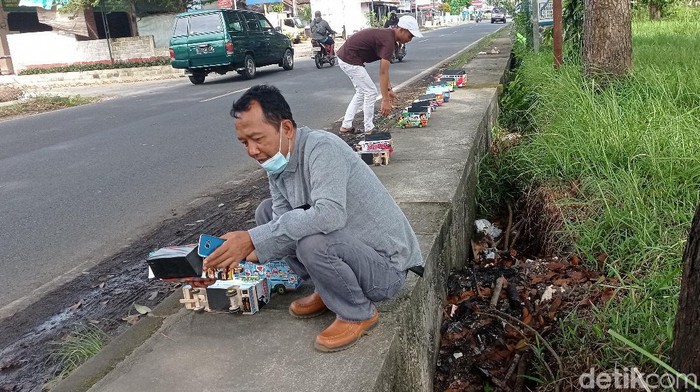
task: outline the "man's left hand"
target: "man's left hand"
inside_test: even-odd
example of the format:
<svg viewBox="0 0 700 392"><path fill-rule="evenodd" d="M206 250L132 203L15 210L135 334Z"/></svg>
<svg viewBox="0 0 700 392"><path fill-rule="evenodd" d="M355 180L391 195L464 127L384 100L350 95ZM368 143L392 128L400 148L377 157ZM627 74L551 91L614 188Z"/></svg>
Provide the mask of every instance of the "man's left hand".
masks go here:
<svg viewBox="0 0 700 392"><path fill-rule="evenodd" d="M390 95L388 98L386 98L382 99L381 108L381 114L384 116L388 116L391 112L393 108L393 100Z"/></svg>
<svg viewBox="0 0 700 392"><path fill-rule="evenodd" d="M235 267L250 254L255 249L251 238L247 231L235 231L224 234L221 238L227 240L220 246L213 251L211 255L204 259L204 269L210 269Z"/></svg>

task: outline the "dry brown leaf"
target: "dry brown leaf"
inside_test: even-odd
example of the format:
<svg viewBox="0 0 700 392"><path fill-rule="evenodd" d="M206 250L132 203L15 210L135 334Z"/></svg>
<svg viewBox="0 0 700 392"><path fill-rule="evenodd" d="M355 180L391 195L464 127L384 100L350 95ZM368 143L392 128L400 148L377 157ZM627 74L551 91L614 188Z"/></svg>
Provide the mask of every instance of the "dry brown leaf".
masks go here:
<svg viewBox="0 0 700 392"><path fill-rule="evenodd" d="M571 265L575 266L579 266L581 264L581 260L579 256L577 255L572 255L569 261L570 261Z"/></svg>
<svg viewBox="0 0 700 392"><path fill-rule="evenodd" d="M566 274L575 281L580 282L584 281L588 279L586 275L582 272L580 271L570 271Z"/></svg>
<svg viewBox="0 0 700 392"><path fill-rule="evenodd" d="M515 347L516 350L522 350L528 347L529 345L527 339L522 338L524 339L519 340Z"/></svg>
<svg viewBox="0 0 700 392"><path fill-rule="evenodd" d="M601 299L603 303L607 303L614 295L614 290L611 288L605 288L601 294Z"/></svg>
<svg viewBox="0 0 700 392"><path fill-rule="evenodd" d="M82 305L82 300L81 300L68 308L73 311L74 311L81 307Z"/></svg>
<svg viewBox="0 0 700 392"><path fill-rule="evenodd" d="M533 286L534 285L541 283L545 281L545 277L541 275L535 275L537 276L533 276L530 278L530 282Z"/></svg>
<svg viewBox="0 0 700 392"><path fill-rule="evenodd" d="M548 317L551 319L554 319L558 310L562 303L562 300L560 296L558 296L553 299L552 304L548 313Z"/></svg>
<svg viewBox="0 0 700 392"><path fill-rule="evenodd" d="M552 271L563 271L565 268L564 264L557 262L549 262L548 264L548 268Z"/></svg>
<svg viewBox="0 0 700 392"><path fill-rule="evenodd" d="M562 278L554 281L553 284L557 286L568 286L571 280L571 279L566 278Z"/></svg>
<svg viewBox="0 0 700 392"><path fill-rule="evenodd" d="M474 291L472 290L468 290L462 292L458 294L452 295L447 298L447 303L450 304L457 304L461 303L475 295Z"/></svg>

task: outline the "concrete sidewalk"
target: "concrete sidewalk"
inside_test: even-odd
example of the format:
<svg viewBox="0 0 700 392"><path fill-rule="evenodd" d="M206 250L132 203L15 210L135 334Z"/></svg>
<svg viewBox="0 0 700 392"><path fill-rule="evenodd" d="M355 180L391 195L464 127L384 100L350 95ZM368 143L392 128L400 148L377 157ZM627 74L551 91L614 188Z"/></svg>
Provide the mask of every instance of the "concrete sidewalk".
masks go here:
<svg viewBox="0 0 700 392"><path fill-rule="evenodd" d="M313 292L309 285L294 293L275 297L261 312L251 316L222 314L196 313L180 307L177 295L171 297L154 310L154 316L142 320L90 361L79 368L60 384L53 391L200 391L432 391L435 362L440 339L440 326L449 270L463 266L466 260L473 219L473 204L479 160L488 150L491 129L498 113L498 91L509 65L510 39L496 39L492 45L499 48L500 54L479 55L466 66L470 86L454 91L449 102L434 112L426 129L392 129L395 150L390 165L375 168L376 173L403 210L418 236L426 265L425 278L418 278L412 273L397 298L378 304L381 324L351 349L330 354L316 352L312 345L315 336L332 322L334 315L328 313L316 319L298 320L288 315L287 308L290 301Z"/></svg>

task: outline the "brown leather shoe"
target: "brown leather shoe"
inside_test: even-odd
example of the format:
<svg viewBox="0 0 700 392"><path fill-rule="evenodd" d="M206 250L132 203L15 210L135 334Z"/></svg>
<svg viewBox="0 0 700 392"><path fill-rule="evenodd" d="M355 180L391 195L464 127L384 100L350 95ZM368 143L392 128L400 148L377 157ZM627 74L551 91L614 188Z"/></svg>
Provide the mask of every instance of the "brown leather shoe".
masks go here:
<svg viewBox="0 0 700 392"><path fill-rule="evenodd" d="M295 317L304 319L318 316L324 313L328 309L318 293L314 292L313 294L296 300L291 303L289 307L289 313Z"/></svg>
<svg viewBox="0 0 700 392"><path fill-rule="evenodd" d="M326 329L316 337L314 346L318 351L325 352L333 352L346 349L354 345L361 337L378 324L379 316L375 308L375 314L368 320L357 322L350 322L337 319Z"/></svg>

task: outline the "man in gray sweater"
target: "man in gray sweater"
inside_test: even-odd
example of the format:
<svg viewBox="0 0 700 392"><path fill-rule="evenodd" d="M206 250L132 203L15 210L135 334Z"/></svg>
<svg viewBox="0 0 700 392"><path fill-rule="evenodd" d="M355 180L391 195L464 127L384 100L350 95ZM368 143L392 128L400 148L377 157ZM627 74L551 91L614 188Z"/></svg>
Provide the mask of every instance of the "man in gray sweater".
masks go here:
<svg viewBox="0 0 700 392"><path fill-rule="evenodd" d="M313 282L316 291L311 295L294 301L289 308L291 316L306 318L318 315L329 309L337 314L336 320L315 338L315 349L326 352L342 350L352 345L378 322L378 312L373 303L395 296L406 279L407 269L424 264L415 234L401 210L373 172L345 142L334 134L304 127L297 128L289 106L277 88L265 85L253 86L234 103L231 112L239 141L246 147L248 155L257 161L268 174L271 198L263 201L256 211L256 227L246 231L235 231L222 235L226 242L203 261L206 268L220 268L234 266L244 259L263 262L283 257L297 274Z"/></svg>

